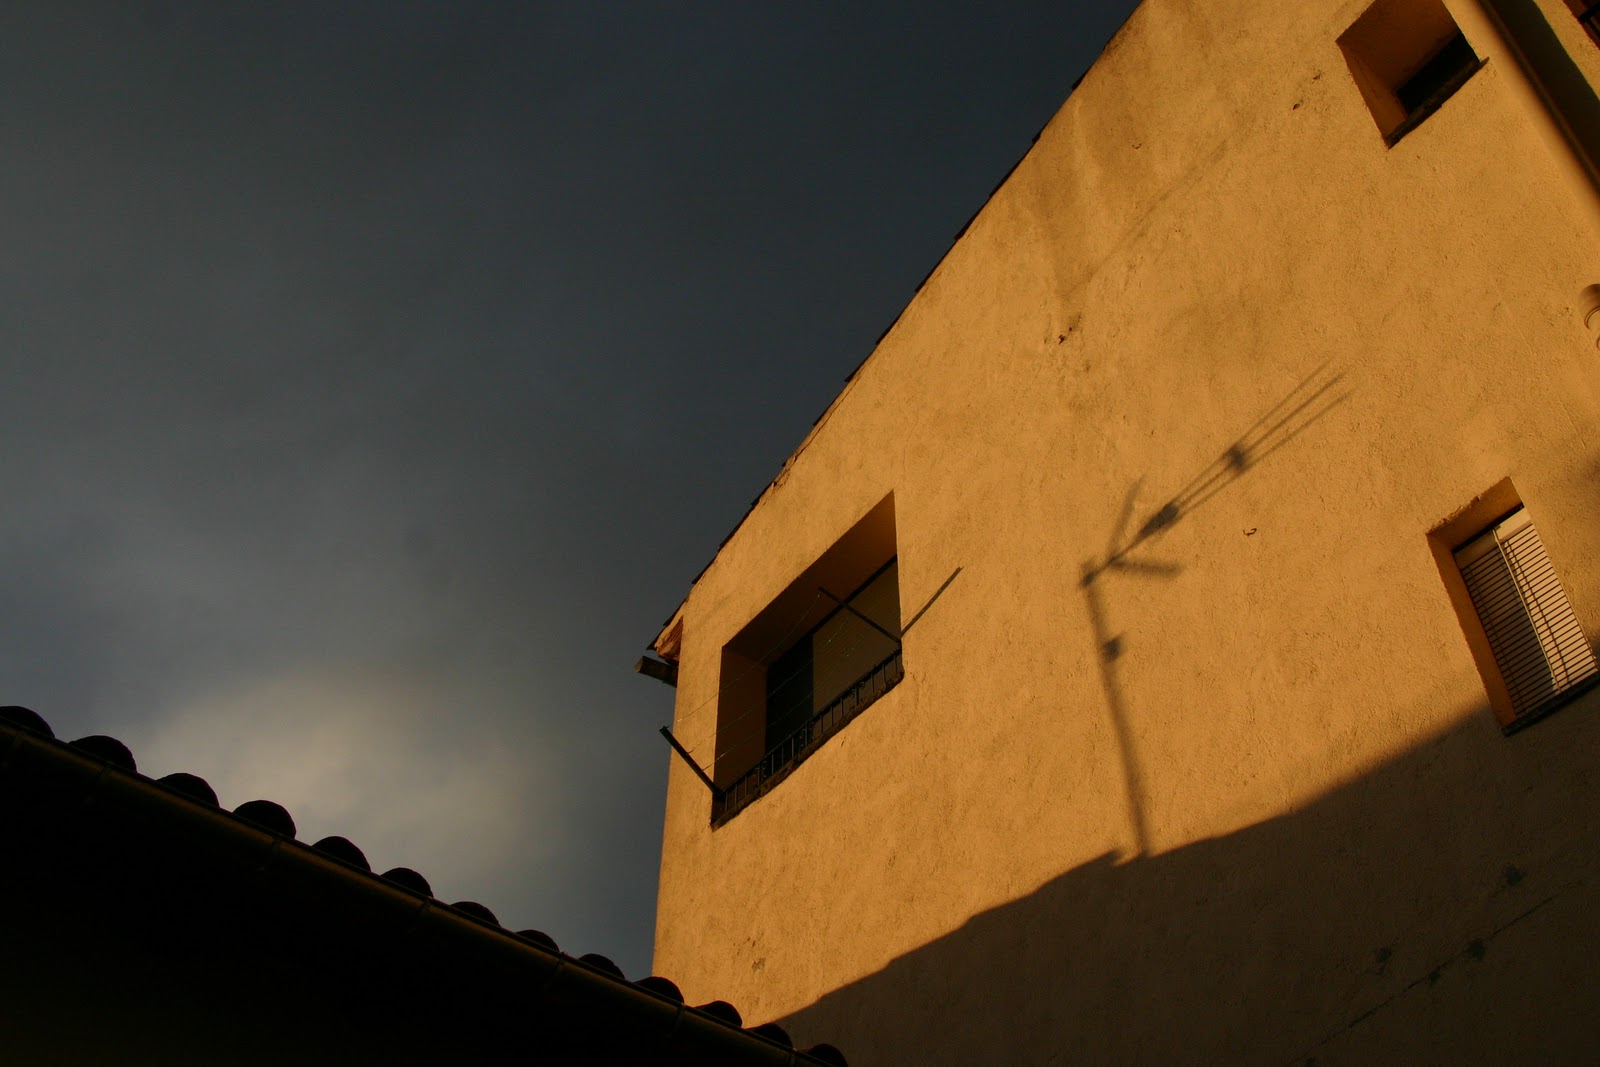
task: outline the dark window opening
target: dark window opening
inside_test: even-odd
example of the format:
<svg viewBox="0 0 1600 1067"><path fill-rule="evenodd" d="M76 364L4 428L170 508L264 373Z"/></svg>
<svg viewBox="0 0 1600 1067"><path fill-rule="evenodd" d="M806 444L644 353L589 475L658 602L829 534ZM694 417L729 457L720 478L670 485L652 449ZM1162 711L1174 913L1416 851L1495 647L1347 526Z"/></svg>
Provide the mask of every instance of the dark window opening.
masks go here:
<svg viewBox="0 0 1600 1067"><path fill-rule="evenodd" d="M814 674L813 643L811 635L807 635L791 649L777 658L767 669L765 721L767 738L786 738L806 728L814 712Z"/></svg>
<svg viewBox="0 0 1600 1067"><path fill-rule="evenodd" d="M1477 67L1478 59L1463 35L1458 33L1410 78L1396 89L1396 96L1408 113L1433 109L1458 88Z"/></svg>
<svg viewBox="0 0 1600 1067"><path fill-rule="evenodd" d="M1386 137L1391 144L1430 115L1463 84L1481 66L1478 58L1463 35L1458 33L1407 80L1396 88L1395 95L1407 113L1407 119Z"/></svg>

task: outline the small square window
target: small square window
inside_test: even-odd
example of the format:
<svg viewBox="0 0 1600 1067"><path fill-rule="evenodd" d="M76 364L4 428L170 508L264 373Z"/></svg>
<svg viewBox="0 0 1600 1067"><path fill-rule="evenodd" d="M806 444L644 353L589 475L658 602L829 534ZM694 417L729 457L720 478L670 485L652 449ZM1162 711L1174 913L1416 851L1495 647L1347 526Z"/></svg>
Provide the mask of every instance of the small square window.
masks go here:
<svg viewBox="0 0 1600 1067"><path fill-rule="evenodd" d="M712 824L723 823L781 782L828 739L901 681L904 671L900 642L901 627L893 500L891 495L861 519L723 648L714 775L718 791L713 804Z"/></svg>
<svg viewBox="0 0 1600 1067"><path fill-rule="evenodd" d="M1518 503L1449 551L1449 558L1466 602L1456 605L1498 717L1508 733L1537 720L1600 680L1600 667L1527 511Z"/></svg>
<svg viewBox="0 0 1600 1067"><path fill-rule="evenodd" d="M1438 109L1482 64L1440 0L1376 0L1337 41L1354 78L1386 144L1393 145Z"/></svg>

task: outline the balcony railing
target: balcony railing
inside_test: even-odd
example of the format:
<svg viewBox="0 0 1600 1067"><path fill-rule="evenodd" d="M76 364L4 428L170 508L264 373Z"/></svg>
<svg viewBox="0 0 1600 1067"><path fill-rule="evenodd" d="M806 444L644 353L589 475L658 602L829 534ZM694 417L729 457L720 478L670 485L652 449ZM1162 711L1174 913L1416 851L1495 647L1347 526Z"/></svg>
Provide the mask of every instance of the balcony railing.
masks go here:
<svg viewBox="0 0 1600 1067"><path fill-rule="evenodd" d="M896 649L891 655L876 665L803 725L771 747L755 765L724 789L714 803L713 822L720 825L777 784L826 740L897 684L904 676L901 650Z"/></svg>

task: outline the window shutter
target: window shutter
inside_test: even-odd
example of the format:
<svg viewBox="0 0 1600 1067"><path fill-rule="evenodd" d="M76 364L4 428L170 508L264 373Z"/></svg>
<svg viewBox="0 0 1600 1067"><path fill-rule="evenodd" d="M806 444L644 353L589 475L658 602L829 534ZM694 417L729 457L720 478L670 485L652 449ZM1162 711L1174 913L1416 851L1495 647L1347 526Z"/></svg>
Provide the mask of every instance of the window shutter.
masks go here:
<svg viewBox="0 0 1600 1067"><path fill-rule="evenodd" d="M1519 719L1543 710L1572 688L1600 673L1600 667L1551 565L1538 534L1525 510L1520 508L1456 551L1454 555Z"/></svg>

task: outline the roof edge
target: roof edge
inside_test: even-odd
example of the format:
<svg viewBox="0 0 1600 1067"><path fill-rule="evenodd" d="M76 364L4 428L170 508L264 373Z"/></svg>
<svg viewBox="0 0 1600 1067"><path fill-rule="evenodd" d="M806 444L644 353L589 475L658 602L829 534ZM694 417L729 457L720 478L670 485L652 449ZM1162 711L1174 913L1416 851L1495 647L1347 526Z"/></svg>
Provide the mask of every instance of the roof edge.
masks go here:
<svg viewBox="0 0 1600 1067"><path fill-rule="evenodd" d="M712 556L690 581L687 591L664 623L649 647L659 651L658 645L675 625L680 625L683 612L693 591L760 503L784 478L849 391L859 375L873 359L927 285L945 264L961 240L1032 153L1046 132L1056 123L1083 83L1115 48L1134 17L1145 5L1145 0L1140 0L1101 46L1095 57L1072 83L1067 95L1031 139L1028 147L1008 169L952 239L950 245L914 289L911 297L879 335L869 352L845 378L843 386L819 415L797 445L785 459L777 472L751 501L736 523L721 540Z"/></svg>

